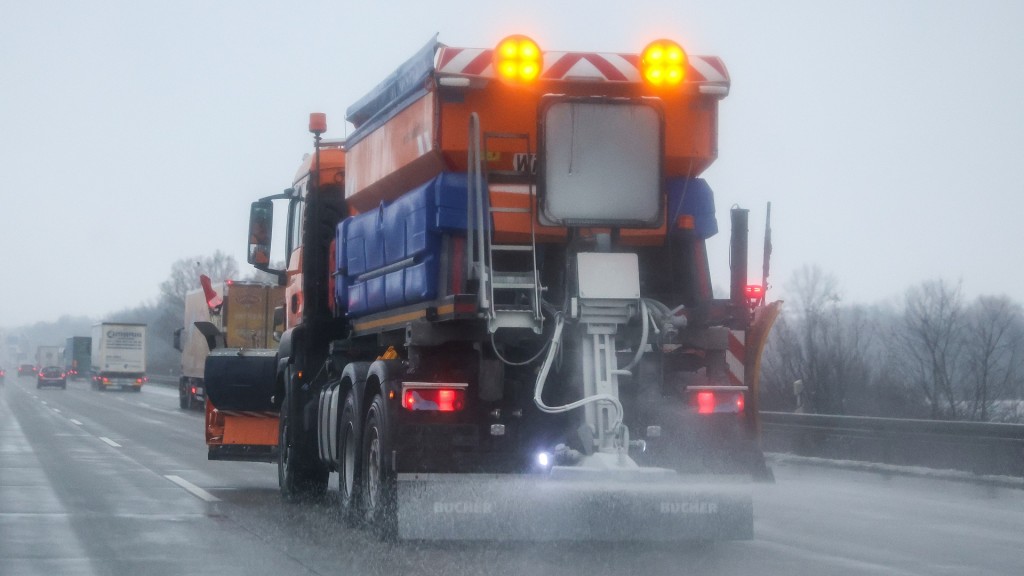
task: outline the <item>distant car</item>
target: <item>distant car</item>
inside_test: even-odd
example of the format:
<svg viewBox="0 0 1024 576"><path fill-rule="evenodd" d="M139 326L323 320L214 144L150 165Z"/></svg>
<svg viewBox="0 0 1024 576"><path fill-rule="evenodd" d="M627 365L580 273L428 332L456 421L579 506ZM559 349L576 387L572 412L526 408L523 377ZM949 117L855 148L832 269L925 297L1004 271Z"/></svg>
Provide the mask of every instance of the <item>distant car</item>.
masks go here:
<svg viewBox="0 0 1024 576"><path fill-rule="evenodd" d="M62 389L66 389L66 373L63 368L56 366L49 366L41 369L38 374L37 379L37 389L46 386L57 386Z"/></svg>
<svg viewBox="0 0 1024 576"><path fill-rule="evenodd" d="M34 365L30 364L21 364L18 368L18 376L27 376L36 375L36 369Z"/></svg>
<svg viewBox="0 0 1024 576"><path fill-rule="evenodd" d="M5 371L1 366L0 368L0 383L4 382L5 378Z"/></svg>

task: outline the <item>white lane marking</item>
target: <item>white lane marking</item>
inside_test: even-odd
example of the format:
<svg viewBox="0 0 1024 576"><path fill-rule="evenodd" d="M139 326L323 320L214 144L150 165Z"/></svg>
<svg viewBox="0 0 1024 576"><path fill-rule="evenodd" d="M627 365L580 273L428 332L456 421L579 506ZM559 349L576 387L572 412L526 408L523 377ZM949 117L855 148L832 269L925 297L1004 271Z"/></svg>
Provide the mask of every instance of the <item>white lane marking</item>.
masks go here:
<svg viewBox="0 0 1024 576"><path fill-rule="evenodd" d="M70 422L76 425L81 426L83 425L83 423L75 419L70 419Z"/></svg>
<svg viewBox="0 0 1024 576"><path fill-rule="evenodd" d="M52 410L56 413L61 413L61 410L60 410L56 408L52 408Z"/></svg>
<svg viewBox="0 0 1024 576"><path fill-rule="evenodd" d="M199 487L176 475L165 475L165 478L176 484L195 496L207 502L218 502L220 499Z"/></svg>
<svg viewBox="0 0 1024 576"><path fill-rule="evenodd" d="M142 402L138 402L138 405L147 408L151 408L149 404Z"/></svg>
<svg viewBox="0 0 1024 576"><path fill-rule="evenodd" d="M122 447L121 445L106 437L99 437L100 440L104 442L113 447L118 448Z"/></svg>
<svg viewBox="0 0 1024 576"><path fill-rule="evenodd" d="M143 389L145 394L174 398L178 397L179 395L177 390L171 390L159 388L147 387Z"/></svg>
<svg viewBox="0 0 1024 576"><path fill-rule="evenodd" d="M44 400L42 401L41 402L42 405L46 405L48 404L47 401Z"/></svg>

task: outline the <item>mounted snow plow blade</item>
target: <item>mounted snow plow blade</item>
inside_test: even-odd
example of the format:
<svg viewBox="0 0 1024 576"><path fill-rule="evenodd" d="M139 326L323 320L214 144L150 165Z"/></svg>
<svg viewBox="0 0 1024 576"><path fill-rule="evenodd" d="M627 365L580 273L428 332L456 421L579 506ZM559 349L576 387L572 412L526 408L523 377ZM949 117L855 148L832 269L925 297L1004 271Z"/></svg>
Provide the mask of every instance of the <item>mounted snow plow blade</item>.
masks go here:
<svg viewBox="0 0 1024 576"><path fill-rule="evenodd" d="M556 467L548 474L510 475L398 474L397 537L407 540L597 541L673 542L678 541L746 540L753 538L752 502L749 487L740 482L722 484L722 477L690 479L664 469L642 469L611 473Z"/></svg>

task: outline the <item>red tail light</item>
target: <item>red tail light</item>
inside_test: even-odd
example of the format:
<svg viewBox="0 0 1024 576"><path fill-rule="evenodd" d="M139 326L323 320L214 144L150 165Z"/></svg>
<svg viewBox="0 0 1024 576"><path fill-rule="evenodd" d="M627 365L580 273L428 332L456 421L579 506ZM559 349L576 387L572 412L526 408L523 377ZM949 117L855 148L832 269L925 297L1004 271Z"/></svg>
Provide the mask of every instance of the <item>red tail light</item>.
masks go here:
<svg viewBox="0 0 1024 576"><path fill-rule="evenodd" d="M735 414L742 414L745 409L745 394L748 388L741 386L713 386L709 387L692 388L689 391L691 408L701 415L730 413Z"/></svg>
<svg viewBox="0 0 1024 576"><path fill-rule="evenodd" d="M465 403L465 386L460 387L404 387L402 397L402 405L405 409L413 411L430 411L451 412L463 410Z"/></svg>
<svg viewBox="0 0 1024 576"><path fill-rule="evenodd" d="M710 414L715 412L715 396L713 392L707 391L702 391L697 393L697 398L698 414Z"/></svg>

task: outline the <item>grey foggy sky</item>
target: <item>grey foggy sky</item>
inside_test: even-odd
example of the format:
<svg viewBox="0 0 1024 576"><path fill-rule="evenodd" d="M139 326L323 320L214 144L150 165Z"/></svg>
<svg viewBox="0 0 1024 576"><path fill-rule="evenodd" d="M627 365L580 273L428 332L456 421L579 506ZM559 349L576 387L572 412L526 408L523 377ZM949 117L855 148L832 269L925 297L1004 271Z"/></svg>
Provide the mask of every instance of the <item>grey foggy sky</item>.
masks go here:
<svg viewBox="0 0 1024 576"><path fill-rule="evenodd" d="M630 52L661 36L678 40L690 53L722 56L732 76L732 91L720 108L719 160L704 174L715 191L721 233L710 249L716 285L727 286L728 207L737 204L751 209L751 278L758 280L764 203L773 201L773 297L784 297L784 283L801 265L814 264L837 276L845 301L869 303L891 298L925 279L962 280L967 295L1005 294L1021 302L1024 180L1024 1L731 1L637 0L621 3L581 1L450 2L276 2L210 1L136 2L35 0L0 4L0 242L4 275L0 287L0 327L53 320L64 314L97 316L154 299L174 260L221 250L234 255L245 272L244 247L249 201L288 187L300 160L312 145L305 126L309 111L327 112L331 137L344 137L343 111L433 36L452 46L489 47L509 33L526 33L551 50Z"/></svg>

